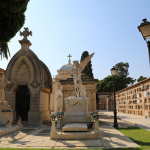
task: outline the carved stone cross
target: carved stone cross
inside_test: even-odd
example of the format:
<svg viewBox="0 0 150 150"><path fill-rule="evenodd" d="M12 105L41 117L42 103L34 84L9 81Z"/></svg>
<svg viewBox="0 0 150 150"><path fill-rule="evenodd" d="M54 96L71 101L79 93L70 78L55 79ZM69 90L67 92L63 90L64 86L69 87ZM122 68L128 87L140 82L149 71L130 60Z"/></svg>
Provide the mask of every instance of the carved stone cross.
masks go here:
<svg viewBox="0 0 150 150"><path fill-rule="evenodd" d="M66 57L69 57L69 61L71 56L72 57L69 53L69 56Z"/></svg>
<svg viewBox="0 0 150 150"><path fill-rule="evenodd" d="M26 29L24 26L25 31L21 32L20 30L20 36L24 36L23 40L28 40L27 38L30 34L32 37L32 31L29 32L28 29L29 31L28 26Z"/></svg>
<svg viewBox="0 0 150 150"><path fill-rule="evenodd" d="M70 55L66 57L69 57L69 64L71 64L70 56L71 57L73 57L69 54Z"/></svg>
<svg viewBox="0 0 150 150"><path fill-rule="evenodd" d="M9 85L10 83L11 82L7 80L3 74L2 77L0 80L0 86L1 94L0 101L4 101L4 89L8 83Z"/></svg>

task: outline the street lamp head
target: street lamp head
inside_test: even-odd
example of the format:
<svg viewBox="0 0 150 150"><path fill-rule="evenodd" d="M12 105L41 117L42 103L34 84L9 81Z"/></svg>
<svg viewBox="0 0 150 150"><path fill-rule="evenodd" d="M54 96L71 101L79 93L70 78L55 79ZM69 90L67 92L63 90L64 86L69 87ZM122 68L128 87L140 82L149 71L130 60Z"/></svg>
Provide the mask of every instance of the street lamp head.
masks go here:
<svg viewBox="0 0 150 150"><path fill-rule="evenodd" d="M113 68L111 69L111 73L114 77L117 73L117 69L115 69L114 65Z"/></svg>
<svg viewBox="0 0 150 150"><path fill-rule="evenodd" d="M150 22L146 20L148 19L145 18L141 21L144 21L139 25L141 26L138 26L139 31L141 32L144 39L145 40L150 38Z"/></svg>

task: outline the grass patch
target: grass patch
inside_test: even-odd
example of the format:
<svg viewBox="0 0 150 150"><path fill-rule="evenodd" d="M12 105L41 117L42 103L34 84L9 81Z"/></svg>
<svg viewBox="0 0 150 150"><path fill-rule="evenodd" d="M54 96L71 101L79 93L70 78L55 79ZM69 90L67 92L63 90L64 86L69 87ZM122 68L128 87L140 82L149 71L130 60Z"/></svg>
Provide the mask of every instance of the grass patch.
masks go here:
<svg viewBox="0 0 150 150"><path fill-rule="evenodd" d="M133 148L131 149L138 150L150 150L150 132L141 128L137 127L129 127L131 128L118 129L119 131L128 137L140 146L139 148Z"/></svg>
<svg viewBox="0 0 150 150"><path fill-rule="evenodd" d="M140 147L134 148L114 148L98 149L99 150L150 150L150 132L146 130L142 129L138 127L129 127L131 128L117 129L118 130L122 133L128 137L132 140L139 145L140 145ZM41 150L39 149L31 149L23 148L25 149L17 148L0 148L0 150ZM40 149L43 150L51 150L49 149ZM66 150L68 150L70 149L66 149ZM65 149L61 149L64 150L65 150ZM78 150L77 148L76 150Z"/></svg>

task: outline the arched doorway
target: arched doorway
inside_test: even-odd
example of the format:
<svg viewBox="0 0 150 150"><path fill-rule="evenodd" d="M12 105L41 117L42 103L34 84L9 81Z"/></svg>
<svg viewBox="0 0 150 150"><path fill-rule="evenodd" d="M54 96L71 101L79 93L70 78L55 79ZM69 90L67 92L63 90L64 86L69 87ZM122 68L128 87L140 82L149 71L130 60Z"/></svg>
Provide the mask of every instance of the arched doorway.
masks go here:
<svg viewBox="0 0 150 150"><path fill-rule="evenodd" d="M17 119L19 115L20 116L22 121L28 121L28 113L30 109L30 91L27 86L19 86L16 92L16 117Z"/></svg>

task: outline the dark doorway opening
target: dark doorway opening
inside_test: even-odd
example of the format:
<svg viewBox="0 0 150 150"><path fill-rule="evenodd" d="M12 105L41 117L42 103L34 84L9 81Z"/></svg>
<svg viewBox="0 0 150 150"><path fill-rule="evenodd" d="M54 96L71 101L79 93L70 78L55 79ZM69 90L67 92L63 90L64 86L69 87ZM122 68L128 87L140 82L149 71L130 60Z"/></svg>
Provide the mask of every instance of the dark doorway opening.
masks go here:
<svg viewBox="0 0 150 150"><path fill-rule="evenodd" d="M30 109L30 91L27 86L19 86L16 92L16 118L17 120L18 116L20 116L22 121L28 121L28 113Z"/></svg>

